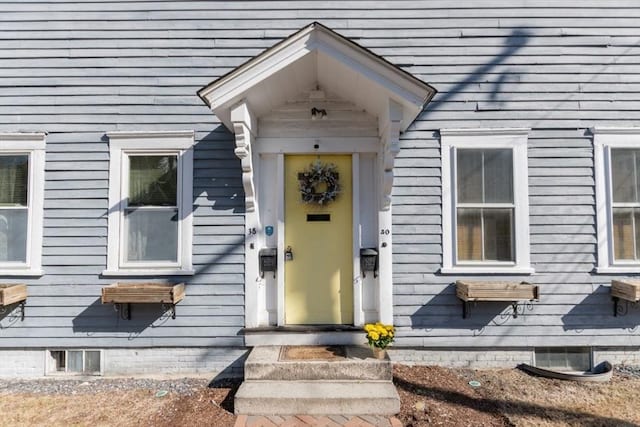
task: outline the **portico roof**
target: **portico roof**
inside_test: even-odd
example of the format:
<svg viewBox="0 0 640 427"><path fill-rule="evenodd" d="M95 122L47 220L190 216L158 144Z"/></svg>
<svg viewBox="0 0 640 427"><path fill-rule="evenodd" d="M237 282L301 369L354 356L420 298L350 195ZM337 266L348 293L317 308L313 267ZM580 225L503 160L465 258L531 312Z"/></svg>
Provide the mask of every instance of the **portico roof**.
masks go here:
<svg viewBox="0 0 640 427"><path fill-rule="evenodd" d="M233 130L230 111L234 105L243 100L257 118L301 93L319 87L328 92L339 94L373 115L383 119L390 100L394 101L402 107L401 131L406 130L436 93L433 87L377 55L319 23L313 22L225 75L199 90L198 94L228 129Z"/></svg>

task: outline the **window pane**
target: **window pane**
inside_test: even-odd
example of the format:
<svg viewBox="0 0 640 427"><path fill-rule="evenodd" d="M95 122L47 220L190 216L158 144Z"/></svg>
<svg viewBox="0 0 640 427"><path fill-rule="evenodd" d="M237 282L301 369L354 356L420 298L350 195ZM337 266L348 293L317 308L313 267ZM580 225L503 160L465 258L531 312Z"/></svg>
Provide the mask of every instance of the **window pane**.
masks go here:
<svg viewBox="0 0 640 427"><path fill-rule="evenodd" d="M640 209L635 208L634 211L634 223L635 237L634 235L636 249L635 256L635 260L639 260L640 258L640 226L639 228L640 222Z"/></svg>
<svg viewBox="0 0 640 427"><path fill-rule="evenodd" d="M19 206L27 206L28 190L28 155L13 155L11 156L0 156L0 205Z"/></svg>
<svg viewBox="0 0 640 427"><path fill-rule="evenodd" d="M100 351L85 351L85 367L84 371L88 373L99 372L100 370Z"/></svg>
<svg viewBox="0 0 640 427"><path fill-rule="evenodd" d="M127 252L124 258L128 261L168 261L177 262L178 242L178 225L179 221L177 209L170 209L152 210L138 209L129 211L125 215L127 241L125 245Z"/></svg>
<svg viewBox="0 0 640 427"><path fill-rule="evenodd" d="M512 209L483 209L484 225L484 260L507 261L514 261L512 247Z"/></svg>
<svg viewBox="0 0 640 427"><path fill-rule="evenodd" d="M27 233L28 213L27 209L0 209L0 262L26 262Z"/></svg>
<svg viewBox="0 0 640 427"><path fill-rule="evenodd" d="M153 205L158 206L177 206L177 156L130 156L129 206L136 206Z"/></svg>
<svg viewBox="0 0 640 427"><path fill-rule="evenodd" d="M482 202L482 150L457 149L457 198L459 203L467 203Z"/></svg>
<svg viewBox="0 0 640 427"><path fill-rule="evenodd" d="M481 209L458 209L457 220L457 250L458 260L465 261L475 261L482 260L482 240L481 217Z"/></svg>
<svg viewBox="0 0 640 427"><path fill-rule="evenodd" d="M67 372L82 372L83 368L82 351L73 351L69 350L67 353Z"/></svg>
<svg viewBox="0 0 640 427"><path fill-rule="evenodd" d="M489 203L513 203L513 173L512 150L508 149L493 149L491 150L484 150L484 202Z"/></svg>
<svg viewBox="0 0 640 427"><path fill-rule="evenodd" d="M613 208L613 231L614 253L614 258L618 260L634 260L634 250L633 215L633 210L626 208Z"/></svg>
<svg viewBox="0 0 640 427"><path fill-rule="evenodd" d="M611 150L612 159L611 160L611 167L613 198L613 202L637 202L636 179L634 155L635 150L621 149Z"/></svg>

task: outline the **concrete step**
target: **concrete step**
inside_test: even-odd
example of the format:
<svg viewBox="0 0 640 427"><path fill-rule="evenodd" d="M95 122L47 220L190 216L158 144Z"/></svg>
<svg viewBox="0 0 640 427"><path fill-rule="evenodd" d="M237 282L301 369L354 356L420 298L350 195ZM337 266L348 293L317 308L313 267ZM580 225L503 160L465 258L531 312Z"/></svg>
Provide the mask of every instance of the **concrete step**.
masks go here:
<svg viewBox="0 0 640 427"><path fill-rule="evenodd" d="M398 393L391 382L383 381L379 382L333 381L245 381L241 386L235 396L234 406L236 415L284 415L307 414L311 415L330 414L353 415L371 414L378 415L393 415L398 413L400 409L400 401Z"/></svg>
<svg viewBox="0 0 640 427"><path fill-rule="evenodd" d="M244 373L246 381L262 380L279 381L300 381L331 380L342 381L346 380L369 381L392 381L392 367L389 359L381 360L373 358L371 350L367 347L359 346L344 346L345 356L330 361L318 360L281 360L282 346L268 346L266 347L256 347L252 350L245 363Z"/></svg>

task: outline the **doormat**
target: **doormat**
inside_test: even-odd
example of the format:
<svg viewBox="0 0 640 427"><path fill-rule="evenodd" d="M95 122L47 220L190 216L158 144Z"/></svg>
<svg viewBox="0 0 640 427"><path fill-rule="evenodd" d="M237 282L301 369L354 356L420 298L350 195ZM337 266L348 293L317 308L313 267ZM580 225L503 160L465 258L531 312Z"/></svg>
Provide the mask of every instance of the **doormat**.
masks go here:
<svg viewBox="0 0 640 427"><path fill-rule="evenodd" d="M312 361L337 361L345 359L346 353L344 347L338 346L283 346L280 353L279 360L282 361L295 361L299 360Z"/></svg>

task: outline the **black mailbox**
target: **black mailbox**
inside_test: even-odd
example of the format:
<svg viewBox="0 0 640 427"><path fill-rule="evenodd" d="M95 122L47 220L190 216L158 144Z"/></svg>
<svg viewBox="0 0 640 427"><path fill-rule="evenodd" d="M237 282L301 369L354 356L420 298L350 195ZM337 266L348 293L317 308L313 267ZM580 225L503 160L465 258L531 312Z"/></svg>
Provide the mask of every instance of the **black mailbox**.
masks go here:
<svg viewBox="0 0 640 427"><path fill-rule="evenodd" d="M277 248L264 248L259 251L259 265L260 269L261 277L264 277L264 272L269 271L273 272L275 279L276 275L275 273L277 269Z"/></svg>
<svg viewBox="0 0 640 427"><path fill-rule="evenodd" d="M363 278L366 277L366 271L373 271L375 277L377 277L378 269L378 250L371 248L360 248L360 258L361 270Z"/></svg>

